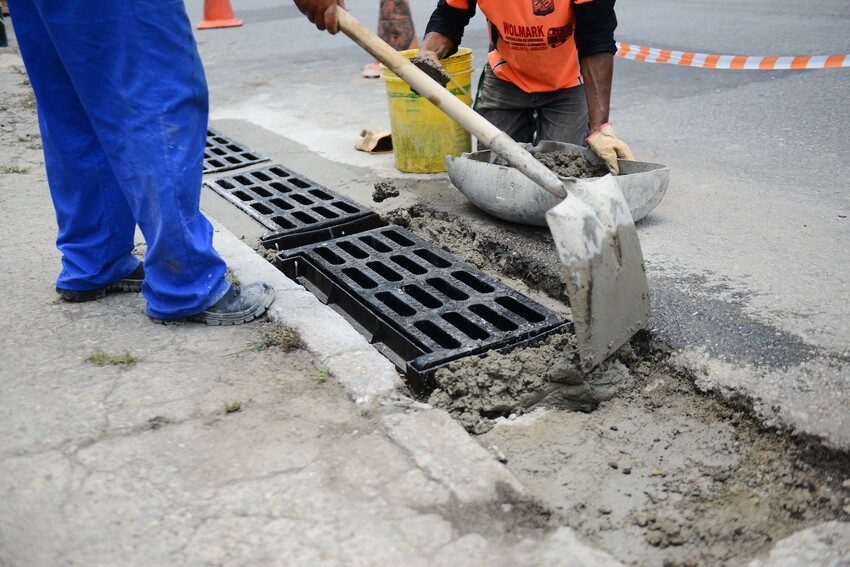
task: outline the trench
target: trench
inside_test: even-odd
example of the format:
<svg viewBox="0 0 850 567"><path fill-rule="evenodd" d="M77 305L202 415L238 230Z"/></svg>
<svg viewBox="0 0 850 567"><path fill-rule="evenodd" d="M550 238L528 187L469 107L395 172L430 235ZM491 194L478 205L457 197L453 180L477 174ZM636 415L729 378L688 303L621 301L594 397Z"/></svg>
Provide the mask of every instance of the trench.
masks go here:
<svg viewBox="0 0 850 567"><path fill-rule="evenodd" d="M732 407L728 401L696 390L693 378L670 364L670 348L650 333L643 330L596 371L584 379L575 372L575 354L571 336L553 336L537 346L461 360L436 373L437 388L427 401L453 415L481 445L493 452L544 506L553 511L553 522L574 528L584 541L605 550L627 564L652 566L741 565L767 552L780 538L825 521L848 520L850 492L843 484L850 469L848 454L828 450L816 442L765 429L742 407ZM444 213L419 206L389 213L386 220L399 224L551 308L565 312L563 283L535 258L509 252L504 243Z"/></svg>

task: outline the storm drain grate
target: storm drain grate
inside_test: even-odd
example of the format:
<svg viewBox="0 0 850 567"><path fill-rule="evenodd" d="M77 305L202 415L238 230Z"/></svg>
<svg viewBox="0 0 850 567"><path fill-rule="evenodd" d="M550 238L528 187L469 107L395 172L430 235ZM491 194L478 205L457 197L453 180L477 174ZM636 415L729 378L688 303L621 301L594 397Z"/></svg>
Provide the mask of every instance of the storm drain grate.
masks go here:
<svg viewBox="0 0 850 567"><path fill-rule="evenodd" d="M405 374L415 394L427 394L434 388L433 373L439 368L459 358L533 342L572 325L564 316L552 311L402 228L392 225L279 253L275 264L289 277L304 285L322 301L336 308L377 348Z"/></svg>
<svg viewBox="0 0 850 567"><path fill-rule="evenodd" d="M228 138L216 130L208 129L204 154L203 174L226 171L267 161L269 159Z"/></svg>
<svg viewBox="0 0 850 567"><path fill-rule="evenodd" d="M241 209L269 230L261 239L263 246L270 249L285 249L302 246L377 227L385 224L375 212L331 191L280 165L274 165L231 176L218 178L205 182L208 186Z"/></svg>

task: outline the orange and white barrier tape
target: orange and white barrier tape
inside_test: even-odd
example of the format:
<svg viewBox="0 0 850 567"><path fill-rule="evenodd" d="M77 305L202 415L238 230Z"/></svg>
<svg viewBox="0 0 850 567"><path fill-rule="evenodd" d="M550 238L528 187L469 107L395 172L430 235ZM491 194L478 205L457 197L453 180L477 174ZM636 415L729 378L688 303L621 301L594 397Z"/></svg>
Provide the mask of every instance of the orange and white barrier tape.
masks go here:
<svg viewBox="0 0 850 567"><path fill-rule="evenodd" d="M753 56L708 54L677 51L640 46L617 42L617 56L638 61L717 69L743 69L774 70L797 69L818 69L827 68L850 67L850 55L845 54L812 56Z"/></svg>

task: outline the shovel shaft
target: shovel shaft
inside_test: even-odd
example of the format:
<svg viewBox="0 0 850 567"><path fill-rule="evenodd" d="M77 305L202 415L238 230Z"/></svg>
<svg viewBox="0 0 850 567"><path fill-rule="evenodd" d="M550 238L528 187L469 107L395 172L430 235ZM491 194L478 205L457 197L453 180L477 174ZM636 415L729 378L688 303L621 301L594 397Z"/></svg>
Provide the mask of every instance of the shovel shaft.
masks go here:
<svg viewBox="0 0 850 567"><path fill-rule="evenodd" d="M561 198L567 197L566 189L559 178L507 135L481 116L418 68L342 8L337 7L337 18L340 30L406 82L414 89L502 158L544 189Z"/></svg>

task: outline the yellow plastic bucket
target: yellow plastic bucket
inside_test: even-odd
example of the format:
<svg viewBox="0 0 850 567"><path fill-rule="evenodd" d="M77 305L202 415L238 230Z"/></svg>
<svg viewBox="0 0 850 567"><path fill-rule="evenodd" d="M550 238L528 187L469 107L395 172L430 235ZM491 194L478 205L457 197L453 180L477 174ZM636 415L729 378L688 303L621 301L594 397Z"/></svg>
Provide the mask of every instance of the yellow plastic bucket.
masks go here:
<svg viewBox="0 0 850 567"><path fill-rule="evenodd" d="M446 155L458 156L463 153L471 151L471 136L457 123L425 98L412 92L408 84L389 69L384 69L382 76L386 83L395 165L400 171L418 173L446 172ZM440 61L448 74L470 94L473 54L470 49L461 47L456 54ZM473 101L452 82L446 87L457 97L468 105ZM418 49L399 52L409 59L418 54Z"/></svg>

